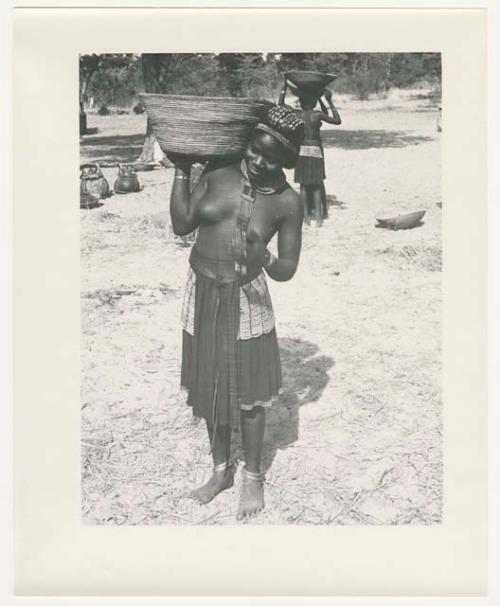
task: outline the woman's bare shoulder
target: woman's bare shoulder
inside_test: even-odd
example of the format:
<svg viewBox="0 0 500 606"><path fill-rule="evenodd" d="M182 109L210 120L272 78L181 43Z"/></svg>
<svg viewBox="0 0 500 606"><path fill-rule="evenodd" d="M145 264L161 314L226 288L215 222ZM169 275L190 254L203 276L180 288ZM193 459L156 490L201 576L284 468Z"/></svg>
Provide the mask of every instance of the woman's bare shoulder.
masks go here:
<svg viewBox="0 0 500 606"><path fill-rule="evenodd" d="M281 197L282 203L284 207L288 214L292 213L294 214L300 209L302 209L302 205L299 194L297 192L291 185L282 192Z"/></svg>
<svg viewBox="0 0 500 606"><path fill-rule="evenodd" d="M204 174L208 179L216 181L224 180L235 175L240 175L238 168L240 163L236 164L232 163L230 164L218 161L216 162L211 162L207 164L204 170Z"/></svg>
<svg viewBox="0 0 500 606"><path fill-rule="evenodd" d="M226 159L220 158L222 159L213 159L209 161L206 165L205 170L208 172L213 172L222 173L236 170L239 165L241 161L235 162L234 160L230 161Z"/></svg>

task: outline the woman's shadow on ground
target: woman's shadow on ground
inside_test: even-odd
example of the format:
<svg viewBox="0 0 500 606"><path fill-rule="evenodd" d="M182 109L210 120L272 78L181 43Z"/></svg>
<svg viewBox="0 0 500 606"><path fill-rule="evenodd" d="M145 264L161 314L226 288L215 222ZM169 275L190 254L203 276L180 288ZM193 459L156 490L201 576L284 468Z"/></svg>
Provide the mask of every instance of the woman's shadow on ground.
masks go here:
<svg viewBox="0 0 500 606"><path fill-rule="evenodd" d="M298 339L283 338L279 340L282 366L283 383L283 392L278 402L266 411L266 429L265 433L262 466L262 471L266 472L270 468L278 450L286 448L293 444L299 438L299 410L302 405L314 403L319 400L329 380L328 370L334 366L334 359L329 356L318 354L319 348L316 344ZM236 454L243 461L243 454L240 440L237 441Z"/></svg>

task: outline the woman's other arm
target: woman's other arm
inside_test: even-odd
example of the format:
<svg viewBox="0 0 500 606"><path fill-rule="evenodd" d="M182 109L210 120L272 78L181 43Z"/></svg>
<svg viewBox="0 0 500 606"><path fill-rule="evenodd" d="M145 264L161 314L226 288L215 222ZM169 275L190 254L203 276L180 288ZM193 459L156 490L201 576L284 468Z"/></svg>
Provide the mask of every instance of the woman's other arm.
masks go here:
<svg viewBox="0 0 500 606"><path fill-rule="evenodd" d="M264 241L257 232L251 229L247 231L245 250L241 249L237 244L233 242L235 258L246 265L247 269L246 282L252 281L264 269L271 278L277 281L286 281L292 278L297 268L301 249L301 231L303 219L303 206L296 191L290 190L288 194L288 199L285 203L288 211L278 231L278 258L271 254Z"/></svg>
<svg viewBox="0 0 500 606"><path fill-rule="evenodd" d="M325 89L324 95L327 100L330 107L331 112L331 116L329 115L328 110L321 98L319 100L322 111L320 117L322 121L332 124L337 125L341 125L341 119L339 114L336 108L333 103L332 98L332 93L329 89Z"/></svg>
<svg viewBox="0 0 500 606"><path fill-rule="evenodd" d="M304 214L303 206L298 195L295 191L289 190L290 200L286 202L290 209L283 221L278 232L278 257L273 259L268 250L264 267L267 273L273 280L280 281L287 281L291 279L297 270L301 248L302 226Z"/></svg>
<svg viewBox="0 0 500 606"><path fill-rule="evenodd" d="M283 86L281 90L278 102L278 105L284 105L285 101L286 94L287 90L287 83L286 78L283 85Z"/></svg>

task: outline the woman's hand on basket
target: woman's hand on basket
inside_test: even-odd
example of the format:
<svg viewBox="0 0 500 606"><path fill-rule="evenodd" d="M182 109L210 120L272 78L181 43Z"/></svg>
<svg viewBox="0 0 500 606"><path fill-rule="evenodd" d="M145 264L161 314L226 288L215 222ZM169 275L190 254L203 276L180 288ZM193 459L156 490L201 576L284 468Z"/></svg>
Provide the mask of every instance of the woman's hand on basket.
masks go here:
<svg viewBox="0 0 500 606"><path fill-rule="evenodd" d="M168 160L176 167L183 168L190 168L192 164L196 163L198 161L195 157L182 154L172 153L168 153L167 156Z"/></svg>

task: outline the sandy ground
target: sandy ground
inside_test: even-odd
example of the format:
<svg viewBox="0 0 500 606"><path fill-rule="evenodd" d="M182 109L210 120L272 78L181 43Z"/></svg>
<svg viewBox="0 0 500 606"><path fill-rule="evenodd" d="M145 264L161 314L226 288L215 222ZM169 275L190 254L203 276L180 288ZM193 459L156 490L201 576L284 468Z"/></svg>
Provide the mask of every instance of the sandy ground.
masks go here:
<svg viewBox="0 0 500 606"><path fill-rule="evenodd" d="M430 524L442 522L441 289L441 232L440 135L436 130L436 110L416 97L390 104L364 102L341 110L343 126L323 129L330 216L322 228L306 227L299 270L290 283L270 283L282 356L285 391L279 406L269 412L265 438L266 508L251 524ZM178 392L180 369L180 317L183 288L188 265L189 245L172 235L168 215L168 198L174 170L164 168L138 175L144 190L136 194L114 195L98 208L81 212L82 326L82 516L88 524L234 524L240 483L203 507L186 498L186 493L210 475L211 463L203 424L196 422ZM82 160L133 160L139 155L145 130L145 116L89 116L89 127L99 131L82 139ZM411 231L391 231L375 228L375 216L425 209L424 223ZM118 169L103 169L112 187ZM242 456L239 435L235 435L235 456Z"/></svg>

